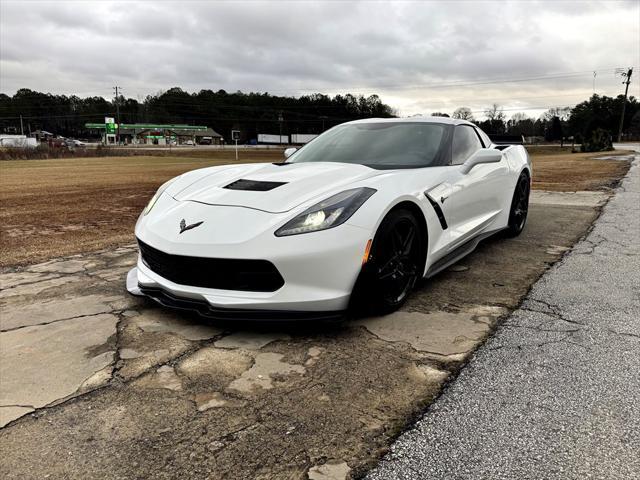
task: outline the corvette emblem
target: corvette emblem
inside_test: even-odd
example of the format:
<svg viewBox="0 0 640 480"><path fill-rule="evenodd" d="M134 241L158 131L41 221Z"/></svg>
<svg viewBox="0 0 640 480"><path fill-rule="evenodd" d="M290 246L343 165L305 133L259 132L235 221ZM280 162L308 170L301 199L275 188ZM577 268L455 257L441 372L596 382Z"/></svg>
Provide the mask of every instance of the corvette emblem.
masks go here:
<svg viewBox="0 0 640 480"><path fill-rule="evenodd" d="M185 219L182 219L180 223L180 234L184 232L185 231L195 228L199 226L204 222L202 221L188 225L186 223Z"/></svg>

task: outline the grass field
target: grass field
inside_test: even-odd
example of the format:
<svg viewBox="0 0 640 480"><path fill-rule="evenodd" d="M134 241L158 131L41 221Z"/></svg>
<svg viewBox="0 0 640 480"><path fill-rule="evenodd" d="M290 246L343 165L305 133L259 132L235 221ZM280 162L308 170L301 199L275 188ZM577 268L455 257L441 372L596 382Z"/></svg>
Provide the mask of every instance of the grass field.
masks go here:
<svg viewBox="0 0 640 480"><path fill-rule="evenodd" d="M133 242L133 227L140 212L157 187L165 181L186 171L235 161L233 151L206 150L189 152L188 156L148 156L16 161L0 161L0 238L0 268L35 263L54 257L110 247ZM593 160L594 154L572 154L565 149L531 150L534 166L534 188L571 191L606 188L620 178L628 168L628 162ZM275 150L250 150L241 152L240 162L273 162L282 160L282 152Z"/></svg>

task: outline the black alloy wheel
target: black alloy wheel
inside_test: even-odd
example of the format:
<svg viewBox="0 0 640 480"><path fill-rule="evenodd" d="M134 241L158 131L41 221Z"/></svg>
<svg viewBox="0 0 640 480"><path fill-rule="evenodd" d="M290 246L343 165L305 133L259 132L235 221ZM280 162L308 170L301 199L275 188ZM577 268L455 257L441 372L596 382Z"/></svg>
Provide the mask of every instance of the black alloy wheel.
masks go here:
<svg viewBox="0 0 640 480"><path fill-rule="evenodd" d="M369 260L365 265L354 290L354 297L357 301L356 308L374 314L383 314L390 313L398 309L406 300L422 272L420 270L421 246L423 240L421 236L421 230L413 214L406 210L396 210L389 213L380 226L374 238L369 256Z"/></svg>
<svg viewBox="0 0 640 480"><path fill-rule="evenodd" d="M519 178L513 195L510 212L508 226L506 232L507 236L514 237L519 235L523 230L525 226L528 214L530 187L530 181L528 176L524 173L522 173Z"/></svg>

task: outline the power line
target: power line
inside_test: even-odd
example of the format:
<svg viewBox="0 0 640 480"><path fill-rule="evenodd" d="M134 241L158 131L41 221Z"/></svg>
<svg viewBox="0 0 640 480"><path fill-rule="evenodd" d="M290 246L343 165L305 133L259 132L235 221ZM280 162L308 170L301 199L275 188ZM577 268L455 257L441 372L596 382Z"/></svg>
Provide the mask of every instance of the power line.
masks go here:
<svg viewBox="0 0 640 480"><path fill-rule="evenodd" d="M514 96L506 97L469 97L440 100L429 101L429 104L442 104L440 105L455 103L466 103L464 102L476 103L480 100L492 103L503 100L513 101L537 99L550 98L582 97L588 97L592 93L587 91L586 93L563 94L523 97L512 97ZM602 95L607 95L607 93L603 92ZM608 95L615 95L614 92Z"/></svg>
<svg viewBox="0 0 640 480"><path fill-rule="evenodd" d="M543 75L520 77L497 77L481 79L477 81L458 80L445 83L434 82L428 83L411 85L403 84L381 84L373 86L349 87L348 90L355 91L361 90L384 89L419 89L459 87L490 84L533 81L538 80L549 80L584 76L588 74L591 75L595 72L614 72L616 67L611 67L607 68L603 68L580 71L557 73ZM282 90L271 90L271 92L284 91L297 91L301 92L305 91L314 92L321 90L344 90L344 88L330 87L326 87L322 89L309 88Z"/></svg>

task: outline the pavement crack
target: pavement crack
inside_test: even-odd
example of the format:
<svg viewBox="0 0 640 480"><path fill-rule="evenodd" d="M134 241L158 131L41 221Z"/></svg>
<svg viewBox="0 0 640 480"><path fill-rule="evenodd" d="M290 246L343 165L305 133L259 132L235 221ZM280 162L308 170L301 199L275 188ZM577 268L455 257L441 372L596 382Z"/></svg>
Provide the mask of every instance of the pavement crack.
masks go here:
<svg viewBox="0 0 640 480"><path fill-rule="evenodd" d="M6 291L25 286L36 285L34 284L42 283L53 280L64 277L60 274L52 274L53 276L36 280L25 282L21 282L14 285L10 285L2 288L0 288L0 292Z"/></svg>
<svg viewBox="0 0 640 480"><path fill-rule="evenodd" d="M10 407L19 408L30 408L35 410L39 407L32 406L34 405L18 404L2 404L1 406L0 404L0 408L12 408Z"/></svg>
<svg viewBox="0 0 640 480"><path fill-rule="evenodd" d="M151 365L150 367L130 377L125 378L119 375L120 370L124 367L126 361L120 357L121 341L122 335L120 334L124 329L120 322L126 317L123 313L117 325L116 346L116 352L113 363L114 369L112 376L112 382L116 380L124 384L129 383L141 377L154 370L156 370L164 366L170 366L175 368L182 360L192 355L201 349L211 346L220 339L230 334L230 332L223 332L208 339L197 341L192 341L193 346L176 356L164 362Z"/></svg>
<svg viewBox="0 0 640 480"><path fill-rule="evenodd" d="M248 430L251 430L258 427L260 424L260 422L253 422L249 424L227 433L222 436L217 438L218 441L226 442L233 441L237 435Z"/></svg>
<svg viewBox="0 0 640 480"><path fill-rule="evenodd" d="M627 332L619 332L615 330L611 329L608 329L609 332L615 334L615 335L626 336L634 338L640 339L640 334L636 334Z"/></svg>
<svg viewBox="0 0 640 480"><path fill-rule="evenodd" d="M571 329L564 329L564 330L549 328L544 328L540 325L536 326L518 325L511 325L507 324L502 326L502 328L512 328L532 330L540 332L566 333L573 333L583 331L579 328Z"/></svg>
<svg viewBox="0 0 640 480"><path fill-rule="evenodd" d="M118 313L118 320L116 324L116 334L113 359L111 363L113 369L111 375L111 379L117 378L122 381L124 380L119 373L120 369L124 366L124 360L120 357L121 344L123 335L122 333L124 329L123 322L124 319L127 318L124 314L124 310Z"/></svg>
<svg viewBox="0 0 640 480"><path fill-rule="evenodd" d="M550 340L537 343L524 344L510 345L498 345L487 348L492 351L503 349L516 350L520 350L526 348L539 348L550 345L556 344L565 343L580 347L586 350L590 349L586 346L577 342L570 340L571 334L569 334L557 339Z"/></svg>
<svg viewBox="0 0 640 480"><path fill-rule="evenodd" d="M45 326L65 321L74 320L82 318L88 318L108 314L114 314L114 311L103 311L98 313L78 315L76 316L59 319L54 320L47 322L43 322L35 324L19 326L14 328L0 330L0 333L4 333L11 332L23 329L32 327Z"/></svg>
<svg viewBox="0 0 640 480"><path fill-rule="evenodd" d="M535 299L527 299L527 303L532 302L543 305L547 309L538 309L528 305L524 304L520 307L520 310L546 315L559 320L569 323L582 326L583 327L587 327L587 325L581 322L574 320L568 318L562 314L558 306L543 300Z"/></svg>

